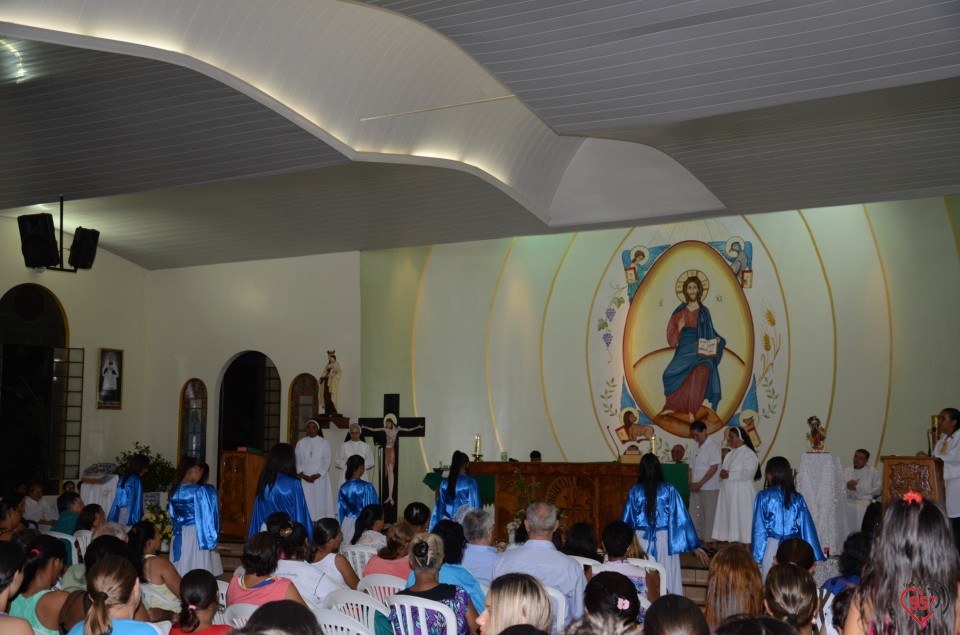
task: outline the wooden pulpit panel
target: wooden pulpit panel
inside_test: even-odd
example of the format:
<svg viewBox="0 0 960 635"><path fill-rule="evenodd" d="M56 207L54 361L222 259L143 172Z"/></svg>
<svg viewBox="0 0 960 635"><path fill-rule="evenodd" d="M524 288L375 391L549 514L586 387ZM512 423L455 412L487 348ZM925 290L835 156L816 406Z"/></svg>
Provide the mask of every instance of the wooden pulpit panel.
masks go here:
<svg viewBox="0 0 960 635"><path fill-rule="evenodd" d="M942 461L933 457L903 456L891 456L882 456L883 466L883 486L882 497L884 510L889 500L901 499L904 494L910 491L918 492L925 497L937 501L942 507L946 508Z"/></svg>
<svg viewBox="0 0 960 635"><path fill-rule="evenodd" d="M219 493L221 528L221 536L245 540L248 532L258 480L263 467L266 462L266 456L245 452L226 451L222 453L220 467L220 489Z"/></svg>

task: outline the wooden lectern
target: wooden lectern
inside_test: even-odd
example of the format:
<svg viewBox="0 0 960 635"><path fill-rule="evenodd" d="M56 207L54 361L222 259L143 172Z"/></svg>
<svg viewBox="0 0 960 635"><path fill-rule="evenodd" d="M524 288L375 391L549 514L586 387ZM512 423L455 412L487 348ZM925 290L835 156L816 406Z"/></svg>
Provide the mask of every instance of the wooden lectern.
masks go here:
<svg viewBox="0 0 960 635"><path fill-rule="evenodd" d="M220 490L219 494L221 526L221 535L242 540L246 540L252 515L257 483L262 469L266 462L266 456L247 452L226 451L221 454L220 471Z"/></svg>
<svg viewBox="0 0 960 635"><path fill-rule="evenodd" d="M884 511L889 500L900 499L906 493L910 491L918 492L925 497L937 502L946 510L945 489L943 475L943 462L937 458L926 456L883 456L883 485L882 496Z"/></svg>

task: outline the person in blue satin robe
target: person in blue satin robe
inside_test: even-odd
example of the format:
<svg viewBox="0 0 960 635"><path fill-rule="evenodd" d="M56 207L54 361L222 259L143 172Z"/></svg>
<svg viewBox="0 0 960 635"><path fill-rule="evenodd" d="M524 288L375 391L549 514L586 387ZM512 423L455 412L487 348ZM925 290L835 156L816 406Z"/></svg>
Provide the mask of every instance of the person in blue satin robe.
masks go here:
<svg viewBox="0 0 960 635"><path fill-rule="evenodd" d="M765 488L755 496L752 530L752 551L754 558L762 567L762 574L764 578L773 564L773 558L780 542L789 538L800 538L810 544L817 560L825 560L815 526L802 494L795 490L793 472L789 461L783 457L774 457L768 460L765 470Z"/></svg>
<svg viewBox="0 0 960 635"><path fill-rule="evenodd" d="M482 509L477 483L473 478L466 474L469 464L469 457L464 453L456 450L453 455L448 477L442 480L438 490L438 497L429 524L428 531L432 531L437 522L446 518L455 520L458 511L464 504L477 509Z"/></svg>
<svg viewBox="0 0 960 635"><path fill-rule="evenodd" d="M380 505L380 500L373 485L362 479L365 469L365 458L360 455L351 455L347 461L345 471L346 480L339 489L337 505L338 517L345 537L353 537L356 520L363 508L369 505Z"/></svg>
<svg viewBox="0 0 960 635"><path fill-rule="evenodd" d="M269 516L273 513L279 511L287 513L291 521L299 522L305 526L311 539L313 526L300 481L297 475L294 447L285 443L278 443L271 448L258 482L249 531L248 539L260 531Z"/></svg>
<svg viewBox="0 0 960 635"><path fill-rule="evenodd" d="M667 590L671 593L682 594L682 589L679 554L693 551L704 564L708 563L707 555L697 534L691 518L681 497L674 486L664 481L662 467L656 456L648 453L641 458L638 481L630 490L620 519L631 526L637 533L640 544L647 552L648 556L665 567Z"/></svg>
<svg viewBox="0 0 960 635"><path fill-rule="evenodd" d="M149 471L149 459L140 453L131 457L127 473L119 480L115 497L107 518L108 522L118 522L129 528L141 520L144 510L142 477Z"/></svg>
<svg viewBox="0 0 960 635"><path fill-rule="evenodd" d="M218 575L223 572L219 554L215 553L220 527L220 519L216 492L211 486L199 484L203 474L203 463L195 458L188 457L181 460L174 477L175 486L170 493L168 505L173 531L170 559L181 576L194 569L201 568Z"/></svg>

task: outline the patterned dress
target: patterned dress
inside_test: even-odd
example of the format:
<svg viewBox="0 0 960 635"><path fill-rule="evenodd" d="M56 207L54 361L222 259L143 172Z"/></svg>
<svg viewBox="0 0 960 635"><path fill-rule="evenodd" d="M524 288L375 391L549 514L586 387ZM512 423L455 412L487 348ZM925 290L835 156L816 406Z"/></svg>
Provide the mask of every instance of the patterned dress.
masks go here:
<svg viewBox="0 0 960 635"><path fill-rule="evenodd" d="M417 592L407 589L399 592L398 595L407 595L439 602L451 608L456 618L458 635L469 635L470 631L466 616L469 605L469 597L462 587L446 584L438 584L437 586L426 591ZM443 617L438 613L429 612L426 619L427 627L427 633L422 633L416 624L419 619L418 609L410 608L411 616L415 623L412 635L444 635L446 631L446 625ZM396 607L391 607L390 620L395 632L402 633Z"/></svg>

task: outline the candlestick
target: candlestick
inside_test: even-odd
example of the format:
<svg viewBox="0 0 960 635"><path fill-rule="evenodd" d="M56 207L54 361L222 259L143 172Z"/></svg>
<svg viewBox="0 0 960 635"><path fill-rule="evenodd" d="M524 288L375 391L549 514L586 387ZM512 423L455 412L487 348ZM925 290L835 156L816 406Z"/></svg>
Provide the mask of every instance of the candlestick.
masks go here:
<svg viewBox="0 0 960 635"><path fill-rule="evenodd" d="M481 454L481 435L476 433L475 438L475 450L474 454L479 455Z"/></svg>

